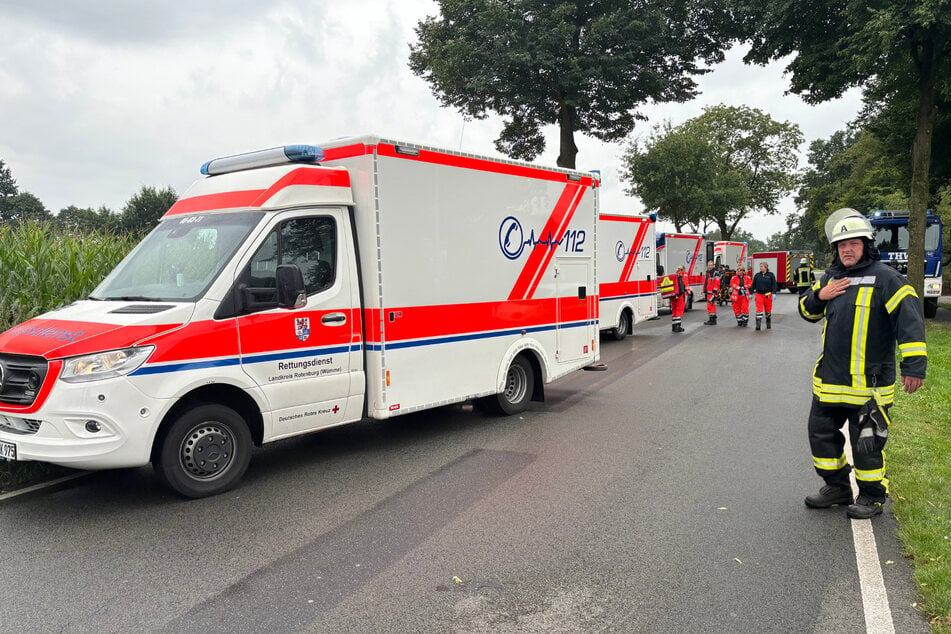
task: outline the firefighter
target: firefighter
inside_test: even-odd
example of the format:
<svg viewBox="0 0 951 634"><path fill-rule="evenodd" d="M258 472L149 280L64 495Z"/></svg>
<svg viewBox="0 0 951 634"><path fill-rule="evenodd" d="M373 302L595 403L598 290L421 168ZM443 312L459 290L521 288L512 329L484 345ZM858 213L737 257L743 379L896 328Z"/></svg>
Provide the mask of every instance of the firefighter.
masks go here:
<svg viewBox="0 0 951 634"><path fill-rule="evenodd" d="M686 298L689 288L686 283L685 267L681 265L672 277L673 287L673 295L670 300L672 315L672 333L685 332L682 326L682 316L685 310Z"/></svg>
<svg viewBox="0 0 951 634"><path fill-rule="evenodd" d="M799 266L796 271L796 280L797 290L800 295L808 290L815 281L815 276L812 268L809 264L808 259L804 257L799 260Z"/></svg>
<svg viewBox="0 0 951 634"><path fill-rule="evenodd" d="M760 271L753 277L752 284L752 289L755 296L755 307L756 311L755 318L756 324L755 328L757 331L761 330L761 324L765 316L766 329L771 329L771 316L773 300L773 294L777 292L778 286L775 276L768 268L768 263L761 261L759 264Z"/></svg>
<svg viewBox="0 0 951 634"><path fill-rule="evenodd" d="M749 300L750 290L752 283L751 278L746 273L743 264L738 264L736 274L732 278L730 282L731 292L731 299L738 326L745 327L748 325L749 317Z"/></svg>
<svg viewBox="0 0 951 634"><path fill-rule="evenodd" d="M703 291L705 295L707 306L708 320L702 323L705 325L717 325L717 311L716 306L720 290L720 278L719 274L715 269L713 261L708 261L706 271L704 275Z"/></svg>
<svg viewBox="0 0 951 634"><path fill-rule="evenodd" d="M873 242L870 222L856 210L846 208L834 212L825 223L825 232L835 254L831 267L799 298L799 313L811 323L826 319L822 335L822 350L813 375L813 397L808 422L808 434L815 470L825 483L818 493L805 497L805 504L812 509L846 504L848 517L864 520L880 514L888 492L883 451L888 436L888 410L893 403L896 379L896 345L900 355L901 385L911 395L923 384L928 363L923 315L917 294L900 273L878 261L880 255ZM840 429L847 422L859 496L854 501L849 476L852 469L844 451L845 438Z"/></svg>

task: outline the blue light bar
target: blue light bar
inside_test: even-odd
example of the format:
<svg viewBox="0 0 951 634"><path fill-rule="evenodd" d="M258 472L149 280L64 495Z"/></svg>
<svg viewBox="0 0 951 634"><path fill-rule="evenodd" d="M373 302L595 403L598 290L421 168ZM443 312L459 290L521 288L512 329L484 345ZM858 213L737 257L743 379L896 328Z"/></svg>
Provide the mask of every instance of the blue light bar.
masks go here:
<svg viewBox="0 0 951 634"><path fill-rule="evenodd" d="M206 175L215 175L238 171L263 167L296 163L318 163L324 160L324 152L320 147L312 145L288 145L213 159L201 165L201 174Z"/></svg>

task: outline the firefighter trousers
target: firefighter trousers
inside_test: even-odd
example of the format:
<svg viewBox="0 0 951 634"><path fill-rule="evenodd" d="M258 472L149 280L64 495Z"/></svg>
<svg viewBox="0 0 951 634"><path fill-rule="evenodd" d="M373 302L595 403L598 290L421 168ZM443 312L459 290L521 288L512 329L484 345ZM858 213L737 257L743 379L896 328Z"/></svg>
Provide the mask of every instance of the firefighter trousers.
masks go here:
<svg viewBox="0 0 951 634"><path fill-rule="evenodd" d="M733 300L733 309L738 322L743 321L748 321L749 317L749 300L747 296L739 296Z"/></svg>
<svg viewBox="0 0 951 634"><path fill-rule="evenodd" d="M814 467L827 484L850 486L848 476L851 469L845 454L845 437L841 430L846 423L851 444L855 475L860 494L875 502L883 502L888 492L888 481L885 475L885 455L883 449L888 438L875 436L875 450L867 454L856 453L856 443L859 437L858 418L858 408L824 404L814 397L808 420L808 432Z"/></svg>

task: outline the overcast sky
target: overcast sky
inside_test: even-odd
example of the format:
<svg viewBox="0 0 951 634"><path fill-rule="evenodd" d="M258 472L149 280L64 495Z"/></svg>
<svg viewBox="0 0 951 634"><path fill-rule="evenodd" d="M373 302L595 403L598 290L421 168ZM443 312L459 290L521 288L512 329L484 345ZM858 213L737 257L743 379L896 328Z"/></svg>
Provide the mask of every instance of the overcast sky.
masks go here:
<svg viewBox="0 0 951 634"><path fill-rule="evenodd" d="M1 0L0 9L0 154L22 191L32 192L54 213L67 206L120 209L143 185L174 188L179 195L199 176L198 167L209 158L290 143L317 143L334 137L371 134L497 156L493 143L501 129L500 118L465 122L457 112L440 107L425 81L414 76L407 67L408 45L415 40L414 25L439 11L431 0L210 0L170 3L136 0ZM778 120L799 124L804 134L803 159L809 142L843 128L856 115L861 101L855 90L842 99L815 107L783 94L788 85L781 66L744 67L739 50L699 81L701 95L690 103L647 105L641 110L650 120L637 126L631 138L648 136L652 126L666 119L676 125L701 113L703 106L721 104L757 107ZM625 143L607 144L578 135L577 168L602 170L601 211L633 213L644 210L638 200L625 196L618 172ZM783 218L755 217L740 224L760 240L786 228ZM558 154L557 128L546 128L548 148L537 163L554 165ZM793 211L792 201L786 200L782 210Z"/></svg>

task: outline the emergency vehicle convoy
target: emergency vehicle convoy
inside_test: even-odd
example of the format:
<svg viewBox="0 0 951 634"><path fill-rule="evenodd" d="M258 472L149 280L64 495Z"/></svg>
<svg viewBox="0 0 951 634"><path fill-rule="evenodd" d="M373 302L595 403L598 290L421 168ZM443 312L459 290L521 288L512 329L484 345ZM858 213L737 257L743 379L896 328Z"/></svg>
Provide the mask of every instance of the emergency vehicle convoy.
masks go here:
<svg viewBox="0 0 951 634"><path fill-rule="evenodd" d="M337 140L321 146L286 146L209 161L200 170L207 176L193 184L163 217L159 224L86 299L30 320L0 335L0 457L92 469L153 465L161 480L185 497L200 497L228 490L243 476L253 446L366 418L381 419L472 398L483 407L511 415L543 397L543 384L599 360L595 247L597 184L591 174L495 159L367 136Z"/></svg>
<svg viewBox="0 0 951 634"><path fill-rule="evenodd" d="M751 275L759 272L759 262L766 262L769 271L773 272L776 279L779 290L788 289L792 292L797 292L797 269L804 265L810 272L814 267L814 261L813 252L806 250L792 250L788 251L762 252L753 254Z"/></svg>
<svg viewBox="0 0 951 634"><path fill-rule="evenodd" d="M601 331L608 331L615 340L624 339L631 331L634 325L657 316L657 278L654 255L656 216L634 216L610 214L601 214L598 218L597 234L598 248L599 312Z"/></svg>
<svg viewBox="0 0 951 634"><path fill-rule="evenodd" d="M702 294L703 280L707 259L712 255L708 248L709 243L703 235L687 234L659 233L656 239L658 294L658 302L661 307L669 307L674 286L673 279L679 265L684 265L690 290L687 299L686 309L691 310L694 296L698 297Z"/></svg>

